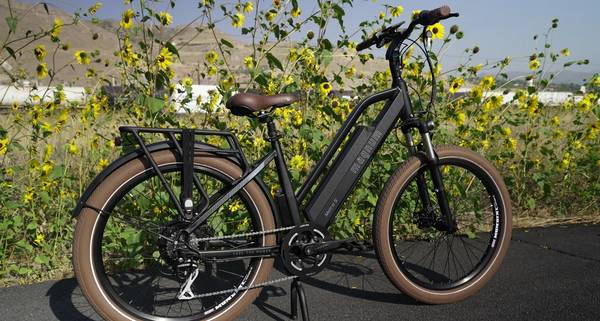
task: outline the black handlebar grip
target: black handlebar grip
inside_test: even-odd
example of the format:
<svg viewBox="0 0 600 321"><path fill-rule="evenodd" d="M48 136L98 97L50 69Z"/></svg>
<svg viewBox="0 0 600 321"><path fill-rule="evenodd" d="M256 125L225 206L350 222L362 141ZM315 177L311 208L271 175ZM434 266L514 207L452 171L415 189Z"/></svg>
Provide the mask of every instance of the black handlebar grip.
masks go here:
<svg viewBox="0 0 600 321"><path fill-rule="evenodd" d="M449 18L451 15L451 9L446 5L436 9L428 11L422 11L419 15L417 19L417 23L426 26L434 24L442 20Z"/></svg>
<svg viewBox="0 0 600 321"><path fill-rule="evenodd" d="M374 44L376 43L376 37L372 37L368 39L364 41L363 41L357 45L356 49L357 51L361 51L368 48Z"/></svg>

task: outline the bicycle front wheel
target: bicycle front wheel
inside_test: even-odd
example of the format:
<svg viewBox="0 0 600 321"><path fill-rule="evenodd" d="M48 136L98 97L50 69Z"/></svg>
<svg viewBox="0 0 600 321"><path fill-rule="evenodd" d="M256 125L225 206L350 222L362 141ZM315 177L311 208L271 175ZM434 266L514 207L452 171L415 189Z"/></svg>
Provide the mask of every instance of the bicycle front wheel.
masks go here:
<svg viewBox="0 0 600 321"><path fill-rule="evenodd" d="M143 157L126 163L109 175L96 189L79 215L74 237L73 254L74 270L83 293L95 310L106 320L229 320L234 318L256 298L261 290L251 286L267 281L274 259L259 257L251 258L245 257L214 260L203 259L185 243L193 243L200 251L219 251L275 245L275 235L259 233L275 228L273 214L266 195L256 182L252 181L210 217L183 242L180 236L185 223L181 221L159 177ZM232 182L243 174L238 166L223 158L208 154L197 153L194 162L194 171L205 193L204 200L211 203L230 188ZM176 196L180 194L182 163L176 152L166 150L151 154ZM202 199L195 188L193 200ZM190 291L182 291L188 283ZM187 297L180 296L182 292L189 293Z"/></svg>
<svg viewBox="0 0 600 321"><path fill-rule="evenodd" d="M412 157L390 177L378 202L374 223L374 244L381 266L394 285L406 294L421 302L432 304L442 304L460 301L475 293L488 282L498 269L507 250L511 236L511 206L508 192L501 177L495 168L484 158L472 151L454 146L445 146L436 150L439 158L439 165L448 204L456 222L457 231L448 232L434 193L434 189L427 164L417 157ZM424 195L428 194L429 206L425 205ZM419 178L424 183L419 194Z"/></svg>

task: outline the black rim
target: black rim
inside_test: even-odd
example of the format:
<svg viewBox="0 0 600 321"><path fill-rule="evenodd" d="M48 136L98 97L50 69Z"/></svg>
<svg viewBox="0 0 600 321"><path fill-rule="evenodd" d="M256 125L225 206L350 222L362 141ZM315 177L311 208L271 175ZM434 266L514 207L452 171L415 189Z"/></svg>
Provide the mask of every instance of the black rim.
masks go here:
<svg viewBox="0 0 600 321"><path fill-rule="evenodd" d="M459 230L451 234L423 222L423 207L416 192L416 178L419 173L425 173L426 181L431 182L427 175L426 165L422 165L409 179L407 184L403 186L395 201L388 231L390 242L396 263L402 273L412 282L422 287L433 290L449 290L462 286L475 278L489 265L491 260L499 249L500 233L504 227L504 210L500 193L491 177L479 166L465 159L440 158L439 163L451 209L456 217ZM460 194L467 195L473 200L478 199L486 205L477 204L472 207L486 211L480 216L484 221L478 221L478 209L470 212L457 205ZM459 169L471 175L470 184L462 184L470 187L462 191L458 187L459 195L452 195L448 189L455 190L454 177L458 180L463 180L462 176L451 175ZM413 200L412 208L404 201L403 196ZM470 189L478 182L480 190ZM434 211L436 217L440 216L439 209ZM396 210L405 210L399 216ZM432 203L438 203L432 195ZM475 194L486 194L479 197ZM409 218L405 213L411 213Z"/></svg>
<svg viewBox="0 0 600 321"><path fill-rule="evenodd" d="M111 221L109 215L102 215L97 224L98 231L94 237L94 264L95 272L103 288L113 302L129 313L148 320L163 320L167 319L188 320L194 320L211 316L230 306L244 291L224 294L186 301L181 301L174 297L185 279L177 278L173 275L166 275L164 270L157 269L157 266L150 266L151 270L147 269L146 273L153 273L152 277L140 275L134 271L107 276L102 246L102 241L105 235L107 224ZM196 289L195 294L210 292L246 286L250 280L254 279L260 259L239 259L244 261L219 262L215 265L207 263L204 269L205 274L201 273L198 277L196 284L201 283L204 277L211 273L222 279L231 278L239 280L235 282L229 281L227 285L215 283L216 276L205 286L215 286L213 290ZM155 173L151 170L139 175L122 187L109 201L103 211L110 213L130 191L143 182L156 177ZM248 195L242 190L236 197L248 212L250 227L258 226L262 229L258 212ZM231 180L223 174L211 169L200 166L195 168L196 173L200 172L210 178L215 179L227 186ZM154 282L153 278L163 283L167 282L167 288L170 292L168 300L162 299L157 300L158 291ZM159 167L164 174L180 172L182 164L178 163ZM254 237L252 242L263 243L262 237ZM172 314L183 314L186 310L190 312L185 315L172 316ZM127 294L122 288L131 288ZM155 312L157 308L161 308L161 312ZM165 308L169 302L174 303ZM139 197L144 198L144 194Z"/></svg>

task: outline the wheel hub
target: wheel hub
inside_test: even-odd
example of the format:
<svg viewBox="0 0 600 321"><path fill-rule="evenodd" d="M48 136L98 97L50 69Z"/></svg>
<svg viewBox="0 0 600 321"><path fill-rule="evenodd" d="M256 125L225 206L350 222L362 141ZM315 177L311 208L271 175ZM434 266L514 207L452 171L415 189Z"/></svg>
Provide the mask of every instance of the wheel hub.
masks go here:
<svg viewBox="0 0 600 321"><path fill-rule="evenodd" d="M157 243L161 257L172 269L179 278L185 279L193 271L198 267L197 263L198 259L197 255L193 251L188 248L189 240L195 238L202 238L212 236L211 232L211 228L207 226L203 226L197 229L192 235L186 236L182 231L187 225L179 221L175 221L162 226L160 235L165 237L160 237ZM208 244L206 242L198 244L198 248L206 250Z"/></svg>

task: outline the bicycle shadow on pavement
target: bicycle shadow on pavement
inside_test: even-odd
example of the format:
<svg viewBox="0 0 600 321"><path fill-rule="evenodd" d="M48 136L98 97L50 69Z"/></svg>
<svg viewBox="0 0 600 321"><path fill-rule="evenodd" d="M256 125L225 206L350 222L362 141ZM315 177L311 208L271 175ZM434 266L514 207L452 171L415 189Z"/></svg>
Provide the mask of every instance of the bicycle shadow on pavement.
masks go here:
<svg viewBox="0 0 600 321"><path fill-rule="evenodd" d="M335 254L331 262L325 270L313 277L302 279L310 307L311 296L331 296L340 295L361 300L408 305L421 305L396 289L387 278L381 269L373 252L353 254ZM49 304L53 314L59 320L101 320L82 294L75 278L59 280L45 293L49 298ZM267 285L253 304L268 317L274 320L288 320L290 316L289 281L279 286ZM283 267L277 260L272 278L283 277Z"/></svg>
<svg viewBox="0 0 600 321"><path fill-rule="evenodd" d="M340 295L354 299L406 305L422 305L395 288L383 273L373 252L352 254L334 254L332 260L326 268L316 276L302 279L307 296L309 313L311 309L310 302L321 301L325 295L333 299ZM290 320L290 304L289 281L279 285L265 287L253 305L273 320ZM271 280L285 276L284 268L280 261L276 260Z"/></svg>
<svg viewBox="0 0 600 321"><path fill-rule="evenodd" d="M48 290L46 294L49 298L49 305L55 317L59 320L81 320L85 321L94 320L102 320L96 313L86 300L78 286L76 279L71 278L69 279L64 279L57 282Z"/></svg>

